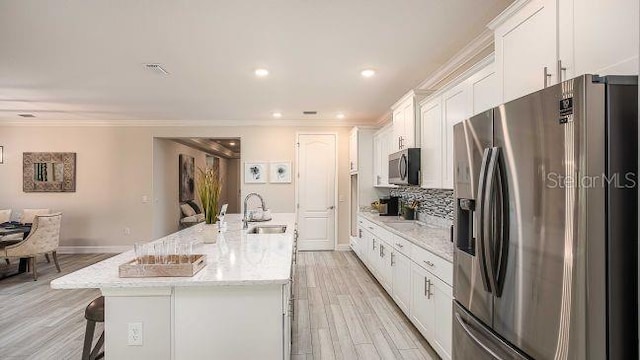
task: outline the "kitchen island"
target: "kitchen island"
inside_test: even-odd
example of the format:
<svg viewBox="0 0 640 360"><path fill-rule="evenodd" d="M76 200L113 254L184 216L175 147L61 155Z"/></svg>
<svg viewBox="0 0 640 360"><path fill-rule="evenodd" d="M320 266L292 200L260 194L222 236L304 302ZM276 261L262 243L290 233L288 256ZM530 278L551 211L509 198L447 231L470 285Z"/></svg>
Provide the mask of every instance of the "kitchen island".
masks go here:
<svg viewBox="0 0 640 360"><path fill-rule="evenodd" d="M207 265L192 277L122 278L118 274L118 266L136 258L133 250L121 254L52 281L51 288L59 289L99 288L105 297L105 359L288 359L290 352L290 309L295 243L295 214L274 214L271 222L249 223L249 230L242 230L241 215L227 215L228 229L220 234L215 225L199 224L157 240L176 239L180 242L194 241L202 244L196 246L194 252L207 255ZM281 234L250 234L253 227L271 224L286 225L286 231ZM133 345L129 328L142 327L141 345Z"/></svg>

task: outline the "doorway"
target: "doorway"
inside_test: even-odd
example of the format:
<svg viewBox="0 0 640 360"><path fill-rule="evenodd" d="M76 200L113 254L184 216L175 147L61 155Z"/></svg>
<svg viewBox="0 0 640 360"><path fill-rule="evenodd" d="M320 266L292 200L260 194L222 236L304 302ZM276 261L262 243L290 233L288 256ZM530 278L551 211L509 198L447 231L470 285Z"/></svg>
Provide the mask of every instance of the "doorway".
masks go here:
<svg viewBox="0 0 640 360"><path fill-rule="evenodd" d="M298 246L299 250L332 250L336 249L337 227L336 209L337 197L337 133L298 133L296 157L298 173L298 178L296 182L297 216L298 229L299 233Z"/></svg>

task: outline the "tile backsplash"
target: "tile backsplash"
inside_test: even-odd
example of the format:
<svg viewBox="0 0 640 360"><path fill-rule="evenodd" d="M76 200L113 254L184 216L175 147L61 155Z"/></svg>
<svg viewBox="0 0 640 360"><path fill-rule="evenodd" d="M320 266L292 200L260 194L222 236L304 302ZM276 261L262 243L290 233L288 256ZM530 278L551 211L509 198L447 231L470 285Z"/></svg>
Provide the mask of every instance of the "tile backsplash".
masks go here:
<svg viewBox="0 0 640 360"><path fill-rule="evenodd" d="M390 195L395 196L399 196L403 202L409 202L416 200L420 203L419 210L419 216L422 217L434 217L446 219L453 222L454 216L454 205L453 190L445 189L426 189L419 187L400 187L390 189Z"/></svg>

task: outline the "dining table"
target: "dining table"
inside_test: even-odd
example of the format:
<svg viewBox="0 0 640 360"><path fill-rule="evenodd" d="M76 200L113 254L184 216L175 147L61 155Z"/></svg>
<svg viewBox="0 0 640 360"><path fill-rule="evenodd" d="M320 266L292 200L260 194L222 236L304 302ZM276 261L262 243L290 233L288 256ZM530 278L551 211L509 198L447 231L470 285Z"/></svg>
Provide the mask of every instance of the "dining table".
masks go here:
<svg viewBox="0 0 640 360"><path fill-rule="evenodd" d="M0 248L17 243L23 240L27 237L31 230L31 224L25 224L13 222L8 222L0 224ZM20 258L18 266L18 272L10 275L4 276L2 278L13 276L27 272L28 258ZM15 234L22 234L22 239L3 240L4 237L8 235L12 235Z"/></svg>

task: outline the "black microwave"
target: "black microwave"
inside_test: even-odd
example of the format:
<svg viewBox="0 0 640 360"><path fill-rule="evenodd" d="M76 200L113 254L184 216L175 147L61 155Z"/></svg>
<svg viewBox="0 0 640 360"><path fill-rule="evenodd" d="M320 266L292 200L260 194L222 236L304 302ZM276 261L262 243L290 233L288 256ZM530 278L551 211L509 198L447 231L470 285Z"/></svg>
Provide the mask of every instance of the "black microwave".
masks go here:
<svg viewBox="0 0 640 360"><path fill-rule="evenodd" d="M404 185L420 185L420 166L421 162L420 155L420 148L408 148L389 155L389 184Z"/></svg>

